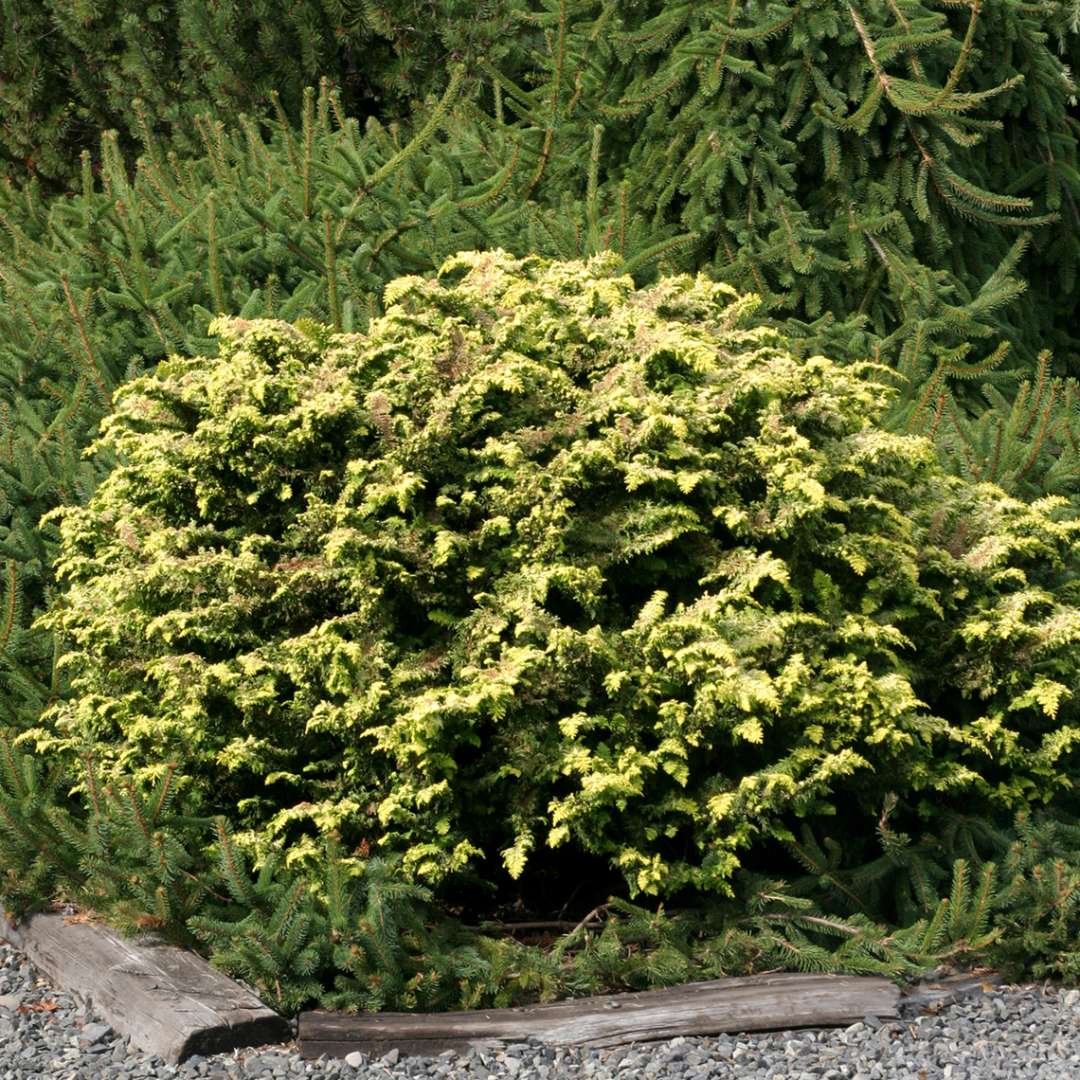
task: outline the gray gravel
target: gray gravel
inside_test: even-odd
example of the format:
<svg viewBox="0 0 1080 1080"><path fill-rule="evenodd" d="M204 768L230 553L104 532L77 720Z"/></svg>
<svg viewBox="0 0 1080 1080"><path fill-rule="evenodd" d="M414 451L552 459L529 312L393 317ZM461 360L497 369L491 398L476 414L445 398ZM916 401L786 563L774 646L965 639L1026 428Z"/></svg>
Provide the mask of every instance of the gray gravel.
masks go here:
<svg viewBox="0 0 1080 1080"><path fill-rule="evenodd" d="M1080 1078L1080 991L1040 987L1008 987L976 995L932 1014L909 1015L904 1021L882 1024L872 1017L845 1029L683 1039L605 1051L550 1051L525 1042L492 1052L448 1053L435 1058L401 1057L395 1052L373 1060L357 1054L341 1060L304 1061L292 1044L191 1059L177 1067L144 1055L128 1045L69 995L54 992L15 949L0 943L0 1080L103 1080L145 1077L281 1080L296 1076L345 1080L554 1080L565 1077L586 1080L683 1080L835 1080L1023 1080Z"/></svg>

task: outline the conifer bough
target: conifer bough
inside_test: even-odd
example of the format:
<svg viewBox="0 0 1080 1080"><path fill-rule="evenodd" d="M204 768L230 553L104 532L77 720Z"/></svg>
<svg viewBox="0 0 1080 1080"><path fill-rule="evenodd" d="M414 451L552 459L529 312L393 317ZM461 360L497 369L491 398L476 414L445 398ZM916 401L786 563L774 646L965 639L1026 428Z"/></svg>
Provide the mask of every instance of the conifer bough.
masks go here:
<svg viewBox="0 0 1080 1080"><path fill-rule="evenodd" d="M446 84L445 58L473 51L501 59L510 48L506 32L518 0L392 0L362 0L297 0L285 5L272 0L166 0L152 4L119 0L87 6L60 0L6 0L0 14L0 176L40 176L58 185L77 178L80 149L95 148L99 129L115 128L125 149L132 149L152 130L169 130L190 147L198 142L198 117L206 111L233 122L246 112L269 110L271 99L280 115L299 121L305 87L325 76L341 90L351 112L364 113L378 108L384 120Z"/></svg>
<svg viewBox="0 0 1080 1080"><path fill-rule="evenodd" d="M101 775L150 779L177 759L187 812L228 814L243 848L280 851L295 866L317 857L320 835L336 829L346 845L400 855L411 878L449 888L459 872L476 868L507 889L536 859L587 858L622 875L630 894L727 893L743 859L797 826L843 812L842 827L865 837L888 790L898 795L897 821L959 804L993 811L1067 792L1076 769L1079 608L1067 571L1079 555L1080 524L1055 519L1059 499L1030 505L943 473L927 440L885 432L877 423L889 394L872 373L793 355L776 332L745 324L755 302L705 278L675 277L641 290L608 259L562 263L495 253L455 255L432 281L408 276L387 286L387 311L362 334L338 334L316 324L220 319L220 358L174 357L119 389L97 445L119 462L85 506L59 509L61 590L43 624L69 645L72 700L56 704L26 739L75 775L78 754L91 749Z"/></svg>

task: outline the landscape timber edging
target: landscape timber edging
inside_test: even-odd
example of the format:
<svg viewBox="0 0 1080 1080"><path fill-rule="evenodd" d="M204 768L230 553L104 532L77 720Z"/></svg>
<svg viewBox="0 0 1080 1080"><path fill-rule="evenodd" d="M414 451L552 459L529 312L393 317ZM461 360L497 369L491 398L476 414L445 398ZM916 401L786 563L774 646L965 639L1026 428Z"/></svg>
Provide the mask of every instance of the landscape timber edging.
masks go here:
<svg viewBox="0 0 1080 1080"><path fill-rule="evenodd" d="M19 949L55 987L89 1004L97 1015L140 1050L174 1065L195 1054L207 1055L237 1048L289 1041L293 1031L288 1021L264 1005L253 993L215 969L197 954L153 938L125 939L105 925L61 914L39 913L15 923L0 914L0 937Z"/></svg>
<svg viewBox="0 0 1080 1080"><path fill-rule="evenodd" d="M297 1040L303 1057L343 1057L355 1050L375 1057L396 1049L402 1054L434 1055L446 1050L486 1049L498 1044L529 1041L549 1046L605 1047L691 1036L810 1027L846 1026L871 1015L881 1020L897 1019L900 993L896 985L882 977L776 973L757 976L711 980L663 989L574 999L523 1007L428 1014L394 1013L348 1014L324 1011L301 1012Z"/></svg>

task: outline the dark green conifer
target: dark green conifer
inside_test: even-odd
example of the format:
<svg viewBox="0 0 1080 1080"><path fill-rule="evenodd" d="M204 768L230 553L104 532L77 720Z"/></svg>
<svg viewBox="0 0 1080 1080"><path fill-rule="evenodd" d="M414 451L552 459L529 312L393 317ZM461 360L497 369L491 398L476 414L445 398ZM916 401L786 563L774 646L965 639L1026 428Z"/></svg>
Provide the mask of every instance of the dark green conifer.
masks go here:
<svg viewBox="0 0 1080 1080"><path fill-rule="evenodd" d="M92 3L63 0L3 0L0 17L0 177L37 175L56 185L77 182L79 150L96 151L100 129L117 129L124 153L132 153L148 128L176 135L189 149L197 145L195 117L208 109L219 119L235 122L241 113L263 110L272 96L295 124L299 122L304 88L325 76L336 86L353 115L401 116L412 102L445 88L448 63L472 54L503 60L516 40L509 31L520 0L393 0L304 0L283 4L275 0L165 0L150 4L111 0Z"/></svg>

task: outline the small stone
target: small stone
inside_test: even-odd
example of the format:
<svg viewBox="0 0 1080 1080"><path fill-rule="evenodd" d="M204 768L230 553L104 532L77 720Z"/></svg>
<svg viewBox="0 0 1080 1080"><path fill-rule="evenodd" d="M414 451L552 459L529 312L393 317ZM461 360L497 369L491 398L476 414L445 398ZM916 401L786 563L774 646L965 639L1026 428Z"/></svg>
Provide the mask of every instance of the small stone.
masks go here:
<svg viewBox="0 0 1080 1080"><path fill-rule="evenodd" d="M396 1065L400 1058L400 1052L398 1048L394 1048L381 1057L381 1062L386 1065L391 1066Z"/></svg>
<svg viewBox="0 0 1080 1080"><path fill-rule="evenodd" d="M21 995L13 994L0 995L0 1009L8 1011L15 1011L22 1003L22 999Z"/></svg>
<svg viewBox="0 0 1080 1080"><path fill-rule="evenodd" d="M358 1068L362 1067L365 1061L364 1055L357 1050L346 1055L344 1059L346 1064L353 1068Z"/></svg>
<svg viewBox="0 0 1080 1080"><path fill-rule="evenodd" d="M80 1042L85 1045L91 1045L99 1043L112 1034L112 1028L107 1024L96 1022L84 1026L78 1036Z"/></svg>

